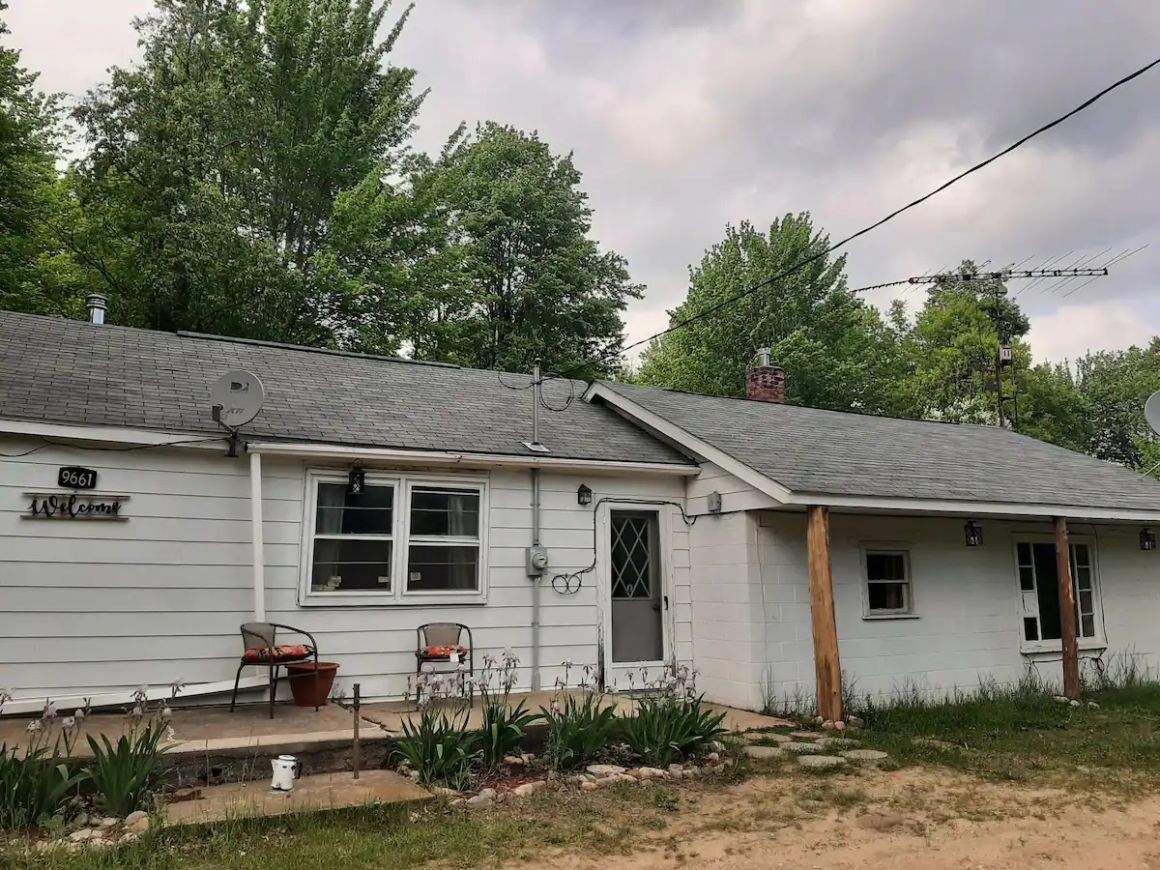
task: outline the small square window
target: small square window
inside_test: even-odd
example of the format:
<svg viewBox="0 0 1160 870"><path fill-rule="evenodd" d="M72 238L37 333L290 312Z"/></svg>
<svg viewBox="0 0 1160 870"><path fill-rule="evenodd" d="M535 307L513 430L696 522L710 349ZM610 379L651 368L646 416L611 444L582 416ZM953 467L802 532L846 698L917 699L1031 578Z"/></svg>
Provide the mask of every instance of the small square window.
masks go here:
<svg viewBox="0 0 1160 870"><path fill-rule="evenodd" d="M909 564L909 553L905 551L867 550L864 555L866 590L866 610L868 616L911 614L913 610Z"/></svg>

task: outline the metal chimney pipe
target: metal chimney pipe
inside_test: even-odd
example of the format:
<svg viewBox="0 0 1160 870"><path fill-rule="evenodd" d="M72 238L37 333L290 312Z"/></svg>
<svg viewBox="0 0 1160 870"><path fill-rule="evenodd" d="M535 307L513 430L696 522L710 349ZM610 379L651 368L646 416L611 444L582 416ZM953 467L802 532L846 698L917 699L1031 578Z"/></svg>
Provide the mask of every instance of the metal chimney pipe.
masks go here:
<svg viewBox="0 0 1160 870"><path fill-rule="evenodd" d="M85 301L89 316L89 322L98 325L105 323L105 316L108 302L107 297L101 294L91 294L86 297Z"/></svg>

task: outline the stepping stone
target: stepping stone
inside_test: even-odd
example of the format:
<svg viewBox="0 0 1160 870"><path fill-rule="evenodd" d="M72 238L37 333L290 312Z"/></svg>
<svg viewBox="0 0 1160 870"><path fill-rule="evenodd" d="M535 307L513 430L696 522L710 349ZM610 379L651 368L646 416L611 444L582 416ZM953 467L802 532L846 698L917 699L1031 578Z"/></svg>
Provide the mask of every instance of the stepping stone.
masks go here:
<svg viewBox="0 0 1160 870"><path fill-rule="evenodd" d="M807 769L822 770L834 769L846 765L846 759L837 756L815 755L803 755L798 758L798 763Z"/></svg>
<svg viewBox="0 0 1160 870"><path fill-rule="evenodd" d="M795 742L783 744L781 748L789 752L800 755L813 754L818 754L822 752L822 748L817 743Z"/></svg>
<svg viewBox="0 0 1160 870"><path fill-rule="evenodd" d="M826 737L818 740L817 744L826 749L848 749L860 746L860 741L854 739L837 737Z"/></svg>
<svg viewBox="0 0 1160 870"><path fill-rule="evenodd" d="M760 742L765 742L783 744L793 742L794 738L787 734L772 732L749 732L745 736L749 743Z"/></svg>
<svg viewBox="0 0 1160 870"><path fill-rule="evenodd" d="M815 740L823 736L823 735L817 732L805 731L795 731L790 733L791 737L801 740Z"/></svg>
<svg viewBox="0 0 1160 870"><path fill-rule="evenodd" d="M854 749L841 752L842 757L850 760L864 762L879 761L889 758L888 753L881 751L869 749Z"/></svg>
<svg viewBox="0 0 1160 870"><path fill-rule="evenodd" d="M917 736L911 739L913 744L935 748L944 751L954 751L960 747L950 742L930 737Z"/></svg>
<svg viewBox="0 0 1160 870"><path fill-rule="evenodd" d="M756 745L749 745L744 748L745 755L755 759L775 759L785 757L785 750L779 747Z"/></svg>

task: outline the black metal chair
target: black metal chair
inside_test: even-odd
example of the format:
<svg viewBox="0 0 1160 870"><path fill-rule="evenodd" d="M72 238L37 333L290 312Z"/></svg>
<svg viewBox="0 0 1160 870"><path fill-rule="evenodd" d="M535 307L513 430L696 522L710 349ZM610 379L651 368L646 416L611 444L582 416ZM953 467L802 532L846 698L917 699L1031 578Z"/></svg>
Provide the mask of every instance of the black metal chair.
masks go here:
<svg viewBox="0 0 1160 870"><path fill-rule="evenodd" d="M422 671L423 665L429 663L450 663L454 654L461 663L465 659L468 666L468 675L474 676L474 645L471 630L467 625L456 623L430 623L421 625L417 629L416 666L416 703L418 703L421 692L421 682L418 678ZM467 645L462 643L466 635Z"/></svg>
<svg viewBox="0 0 1160 870"><path fill-rule="evenodd" d="M296 662L313 661L316 698L319 678L317 642L309 632L287 625L265 622L249 622L240 626L245 651L238 668L229 711L234 712L242 670L246 667L264 667L269 669L269 718L273 719L279 669L285 665ZM283 653L276 643L277 630L301 635L310 640L303 653ZM315 710L320 709L316 703Z"/></svg>

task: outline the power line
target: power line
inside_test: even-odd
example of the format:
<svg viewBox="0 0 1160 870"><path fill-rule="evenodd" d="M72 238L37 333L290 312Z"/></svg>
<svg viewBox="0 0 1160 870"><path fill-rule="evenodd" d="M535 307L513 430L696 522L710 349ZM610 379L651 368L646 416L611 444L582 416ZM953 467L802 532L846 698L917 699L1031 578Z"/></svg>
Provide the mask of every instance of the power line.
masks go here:
<svg viewBox="0 0 1160 870"><path fill-rule="evenodd" d="M618 355L655 340L714 314L728 306L795 273L878 228L904 213L918 206L962 180L1014 151L1029 141L1058 126L1089 107L1113 91L1132 81L1160 64L1160 57L1109 85L1064 114L1032 131L998 152L958 174L929 192L897 209L880 219L786 269L696 314L646 338L621 348Z"/></svg>

